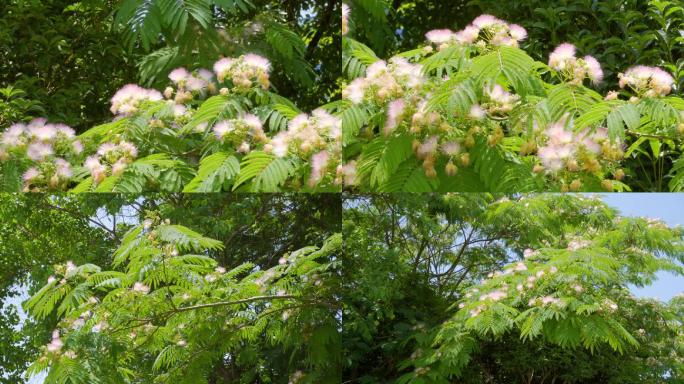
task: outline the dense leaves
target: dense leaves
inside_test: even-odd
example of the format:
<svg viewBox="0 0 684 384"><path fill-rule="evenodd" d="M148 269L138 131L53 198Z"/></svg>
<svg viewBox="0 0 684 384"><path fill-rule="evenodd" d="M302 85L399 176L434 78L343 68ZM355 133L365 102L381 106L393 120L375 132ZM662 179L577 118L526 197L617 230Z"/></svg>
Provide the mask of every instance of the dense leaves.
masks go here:
<svg viewBox="0 0 684 384"><path fill-rule="evenodd" d="M191 72L181 66L168 74L172 84L163 93L131 84L124 86L112 97L110 110L115 116L112 122L92 128L77 136L72 128L64 125L47 123L44 119L36 119L27 124L15 124L2 133L0 147L0 179L5 191L39 191L70 190L74 192L118 192L139 193L144 191L193 192L243 191L252 192L274 192L283 190L334 191L341 189L342 177L339 170L341 155L341 122L334 102L316 109L309 114L301 112L291 101L270 91L270 75L272 64L264 57L250 53L234 58L224 58L213 64L213 71L201 69Z"/></svg>
<svg viewBox="0 0 684 384"><path fill-rule="evenodd" d="M171 225L163 226L159 236L186 250L205 245L212 249L205 252L183 251L200 256L185 256L181 260L194 266L220 265L230 270L249 262L255 270L264 271L279 265L279 259L311 244L323 245L327 238L340 230L341 214L339 196L324 194L314 196L296 195L188 195L176 194L143 197L131 195L86 195L65 197L41 195L2 195L2 221L5 225L0 238L3 272L1 296L4 307L3 321L0 330L4 350L0 374L7 383L23 382L22 376L27 365L51 339L51 334L59 320L56 312L41 320L17 316L13 306L6 304L27 299L26 290L35 293L56 271L52 265L64 266L67 260L79 265L93 263L107 270L121 270L130 258L130 252L115 252L126 240L126 233L151 214L171 220ZM262 377L286 378L300 369L305 373L311 367L304 362L296 367L288 363L293 354L306 353L302 347L322 348L334 347L335 339L321 339L321 344L298 344L295 337L286 349L266 343L259 347L254 344L240 352L240 363L233 361L215 364L202 375L233 378L255 374L249 360L264 359ZM326 319L325 308L301 322L313 321L311 332L332 337L316 319ZM301 323L294 329L284 330L283 337L302 334ZM219 243L209 240L194 241L199 233L218 239ZM331 350L332 355L318 355L332 363L336 354ZM331 375L336 375L334 366L325 369ZM316 285L319 295L325 295L321 285ZM334 279L325 279L326 284L335 285ZM326 361L316 360L314 364L325 365ZM10 299L20 293L23 298ZM293 312L293 321L300 318ZM276 317L282 321L280 312Z"/></svg>
<svg viewBox="0 0 684 384"><path fill-rule="evenodd" d="M574 191L681 190L681 167L676 165L682 154L682 133L684 129L684 101L678 96L678 71L671 66L657 67L634 66L635 62L623 60L619 73L603 72L602 63L570 43L559 44L541 63L524 51L533 37L523 28L490 15L480 15L461 30L435 29L425 35L426 41L414 49L396 54L385 61L356 38L354 25L364 24L352 7L348 17L349 29L343 43L343 68L349 81L344 89L343 138L346 162L354 171L355 190L388 192L467 191ZM603 79L619 86L604 95L593 90ZM671 6L670 13L677 14L679 8ZM681 25L676 16L671 22Z"/></svg>
<svg viewBox="0 0 684 384"><path fill-rule="evenodd" d="M626 286L642 286L652 281L656 272L663 269L682 276L684 261L684 248L682 227L670 228L657 219L622 216L597 198L565 195L537 195L497 196L482 194L413 195L397 194L351 197L345 201L344 236L348 238L343 272L346 296L344 310L345 380L364 382L437 383L579 382L648 383L679 382L682 378L682 299L679 295L668 303L632 296Z"/></svg>

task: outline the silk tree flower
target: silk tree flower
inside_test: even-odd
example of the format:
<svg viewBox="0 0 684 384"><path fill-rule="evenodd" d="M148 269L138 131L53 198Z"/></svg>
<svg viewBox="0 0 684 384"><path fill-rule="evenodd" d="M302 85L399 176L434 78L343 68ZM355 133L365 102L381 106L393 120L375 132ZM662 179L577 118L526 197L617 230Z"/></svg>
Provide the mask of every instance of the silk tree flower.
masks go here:
<svg viewBox="0 0 684 384"><path fill-rule="evenodd" d="M527 38L527 31L521 26L516 24L513 24L509 25L509 33L511 37L517 41L521 41Z"/></svg>
<svg viewBox="0 0 684 384"><path fill-rule="evenodd" d="M480 299L482 301L486 300L499 301L507 296L507 293L503 290L496 290L481 296Z"/></svg>
<svg viewBox="0 0 684 384"><path fill-rule="evenodd" d="M442 152L447 156L452 157L458 154L461 150L459 143L452 141L441 144L441 148Z"/></svg>
<svg viewBox="0 0 684 384"><path fill-rule="evenodd" d="M573 142L573 134L565 129L565 123L562 121L550 125L545 132L548 139L546 145L539 148L537 154L544 168L550 171L555 172L560 171L575 154L576 148Z"/></svg>
<svg viewBox="0 0 684 384"><path fill-rule="evenodd" d="M189 72L184 68L179 68L175 69L169 73L168 77L173 83L178 84L185 81L187 79L191 76Z"/></svg>
<svg viewBox="0 0 684 384"><path fill-rule="evenodd" d="M624 88L628 86L634 90L639 96L648 97L661 97L670 93L674 85L674 79L669 73L657 67L639 66L629 68L624 74L618 74L620 87Z"/></svg>
<svg viewBox="0 0 684 384"><path fill-rule="evenodd" d="M430 31L425 34L426 39L430 42L438 46L439 47L443 45L443 44L447 44L455 40L455 36L454 32L448 29L436 29Z"/></svg>
<svg viewBox="0 0 684 384"><path fill-rule="evenodd" d="M603 79L604 74L598 61L593 57L588 55L583 58L585 63L587 67L587 74L590 80L595 84L599 84Z"/></svg>
<svg viewBox="0 0 684 384"><path fill-rule="evenodd" d="M409 88L415 88L420 86L427 81L423 74L422 69L422 65L418 64L412 64L406 58L395 56L389 60L389 64L388 68L391 74L398 80L400 84L404 84Z"/></svg>
<svg viewBox="0 0 684 384"><path fill-rule="evenodd" d="M338 165L336 172L336 176L335 183L338 185L347 185L351 186L356 184L357 171L356 166L356 161L353 160L348 163Z"/></svg>
<svg viewBox="0 0 684 384"><path fill-rule="evenodd" d="M35 167L31 167L26 171L25 172L22 177L24 181L24 182L29 183L41 176L41 172Z"/></svg>
<svg viewBox="0 0 684 384"><path fill-rule="evenodd" d="M462 44L470 44L474 43L477 39L480 32L480 30L477 26L469 25L464 28L463 30L455 32L454 39L458 42Z"/></svg>
<svg viewBox="0 0 684 384"><path fill-rule="evenodd" d="M487 101L481 105L487 112L493 115L503 115L511 111L515 105L519 102L519 96L507 92L504 88L497 84L492 86L484 89L484 94L487 99Z"/></svg>
<svg viewBox="0 0 684 384"><path fill-rule="evenodd" d="M438 144L439 140L438 136L431 136L417 148L417 156L422 159L427 157L431 155L434 155L438 148Z"/></svg>
<svg viewBox="0 0 684 384"><path fill-rule="evenodd" d="M569 65L569 62L575 59L576 49L574 45L567 43L563 43L556 47L549 57L548 66L557 71L561 71L566 69Z"/></svg>
<svg viewBox="0 0 684 384"><path fill-rule="evenodd" d="M346 3L342 3L341 9L342 13L342 34L343 36L347 34L349 30L348 24L350 12L350 8Z"/></svg>
<svg viewBox="0 0 684 384"><path fill-rule="evenodd" d="M403 113L405 109L405 103L403 99L397 99L389 103L387 109L387 117L384 128L384 132L385 136L389 136L401 123Z"/></svg>
<svg viewBox="0 0 684 384"><path fill-rule="evenodd" d="M52 140L56 137L57 132L54 126L50 124L45 124L45 119L37 119L28 125L28 133L30 137L36 140L47 142Z"/></svg>
<svg viewBox="0 0 684 384"><path fill-rule="evenodd" d="M54 330L52 335L52 339L50 343L46 347L48 352L55 353L59 352L63 346L64 345L61 339L60 340L60 335L59 330Z"/></svg>
<svg viewBox="0 0 684 384"><path fill-rule="evenodd" d="M325 175L327 167L330 161L330 157L328 151L320 151L312 156L311 161L311 174L308 183L310 187L314 187L315 185L319 184Z"/></svg>
<svg viewBox="0 0 684 384"><path fill-rule="evenodd" d="M231 143L236 146L240 145L243 151L249 151L249 143L246 141L266 142L268 139L263 130L263 126L261 120L256 116L252 114L243 114L234 119L224 120L216 124L213 128L215 136L219 141Z"/></svg>
<svg viewBox="0 0 684 384"><path fill-rule="evenodd" d="M129 116L138 111L140 104L147 101L159 101L163 99L163 97L161 93L155 90L142 88L135 84L127 84L115 93L111 100L111 112L116 115Z"/></svg>
<svg viewBox="0 0 684 384"><path fill-rule="evenodd" d="M71 164L67 161L61 158L56 158L55 160L55 164L56 168L55 173L58 177L64 179L68 179L72 177L73 173L72 174Z"/></svg>
<svg viewBox="0 0 684 384"><path fill-rule="evenodd" d="M367 87L367 82L365 78L356 78L343 89L342 94L342 98L350 100L354 104L358 104L362 102L365 95L365 91Z"/></svg>
<svg viewBox="0 0 684 384"><path fill-rule="evenodd" d="M123 141L117 144L109 142L103 143L98 149L97 154L87 158L83 166L90 171L94 184L98 184L106 178L109 170L113 176L122 174L125 169L138 155L138 150L136 146L129 142Z"/></svg>
<svg viewBox="0 0 684 384"><path fill-rule="evenodd" d="M482 120L486 115L486 113L484 109L478 104L473 104L470 109L469 114L468 116L473 119L478 120Z"/></svg>
<svg viewBox="0 0 684 384"><path fill-rule="evenodd" d="M1 143L6 146L12 148L20 145L25 144L26 140L25 136L27 131L27 126L23 124L13 124L2 134Z"/></svg>
<svg viewBox="0 0 684 384"><path fill-rule="evenodd" d="M271 65L267 58L251 53L235 58L224 58L218 61L214 65L214 70L217 76L218 81L222 82L226 79L230 79L236 88L242 90L248 89L257 84L261 86L264 90L270 86L269 75Z"/></svg>
<svg viewBox="0 0 684 384"><path fill-rule="evenodd" d="M474 19L472 23L472 24L480 29L486 28L491 26L497 24L503 23L503 21L499 19L494 16L487 14L482 14Z"/></svg>
<svg viewBox="0 0 684 384"><path fill-rule="evenodd" d="M407 59L400 57L393 57L387 62L379 60L368 66L365 77L356 79L346 86L342 91L343 98L351 101L355 104L359 104L366 99L382 104L390 100L400 98L406 93L415 92L421 88L427 81L422 72L422 65L410 63Z"/></svg>
<svg viewBox="0 0 684 384"><path fill-rule="evenodd" d="M50 156L54 153L52 146L48 144L40 142L34 142L28 146L27 151L27 157L34 161L41 161Z"/></svg>
<svg viewBox="0 0 684 384"><path fill-rule="evenodd" d="M141 282L135 282L133 288L132 286L132 291L140 293L145 294L149 293L150 289L149 286L146 285Z"/></svg>
<svg viewBox="0 0 684 384"><path fill-rule="evenodd" d="M583 58L576 58L576 47L568 43L563 43L554 49L550 55L548 64L550 68L558 72L560 77L565 81L569 81L572 84L578 85L582 83L585 78L589 78L593 84L599 84L602 80L604 75L599 62L593 57L588 55Z"/></svg>

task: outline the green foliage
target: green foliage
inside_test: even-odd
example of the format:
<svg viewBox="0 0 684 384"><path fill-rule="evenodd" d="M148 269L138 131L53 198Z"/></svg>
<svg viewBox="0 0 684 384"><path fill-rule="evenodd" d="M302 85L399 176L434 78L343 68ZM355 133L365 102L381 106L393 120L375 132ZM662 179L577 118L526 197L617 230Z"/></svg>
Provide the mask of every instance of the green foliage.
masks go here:
<svg viewBox="0 0 684 384"><path fill-rule="evenodd" d="M47 383L58 383L64 380L106 382L89 374L89 366L105 374L108 364L117 367L104 377L124 379L124 371L132 375L133 381L144 376L135 372L148 354L154 356L154 362L145 369L156 374L154 382L188 382L188 373L207 369L228 354L240 353L246 342L254 343L265 334L269 336L264 346L289 349L300 356L284 374L300 376L308 381L333 382L336 372L330 370L339 359L339 339L334 322L334 299L327 290L332 258L339 254L341 243L340 235L331 236L321 248L308 247L283 256L285 262L266 270L256 269L253 264L243 264L232 270L216 267L215 261L207 256L184 254L188 251L205 252L222 244L182 226L155 223L133 228L116 253L128 255L121 272L101 272L99 267L92 265L59 267L57 272L62 280L50 282L23 305L30 313L40 319L57 310L61 332L53 335L52 346L65 340L56 352L51 345L30 372L36 372L45 367L43 360L48 359ZM253 373L265 381L272 376L269 372L253 366ZM109 349L122 350L122 356L113 355ZM248 362L237 361L238 367ZM102 351L101 345L110 345ZM306 343L308 348L299 348Z"/></svg>
<svg viewBox="0 0 684 384"><path fill-rule="evenodd" d="M681 277L684 271L684 233L680 227L670 228L658 219L622 216L599 199L575 195L499 195L466 193L439 195L426 194L360 195L346 199L343 233L348 239L344 265L344 355L349 357L345 369L344 380L374 383L385 382L412 383L550 382L678 382L681 378L681 297L675 297L668 303L632 296L627 287L650 284L658 271L669 271Z"/></svg>
<svg viewBox="0 0 684 384"><path fill-rule="evenodd" d="M419 192L442 191L541 191L662 190L666 188L668 174L676 178L677 168L670 171L671 164L681 155L682 99L677 97L619 99L616 94L606 99L596 91L571 81L554 84L553 78L561 76L517 47L470 44L446 44L435 49L429 45L399 54L382 63L368 46L345 36L343 59L350 82L345 89L347 100L342 104L344 159L357 165L356 181L348 188L361 191L410 191ZM592 135L606 135L608 140L598 145L598 158L586 151L566 169L546 170L540 148L547 145L544 137L554 124L560 124L573 134L573 141L591 140ZM513 97L506 112L500 112L494 95L497 88L507 97ZM648 143L652 147L668 147L667 151L650 155L641 149ZM454 145L456 154L442 154L444 145ZM398 116L391 118L392 104L400 102ZM374 65L373 78L365 76L368 65ZM409 187L404 187L411 177L420 177ZM418 176L421 163L426 177ZM678 184L674 180L670 185L675 189ZM379 77L385 83L374 83ZM652 170L641 173L652 164Z"/></svg>
<svg viewBox="0 0 684 384"><path fill-rule="evenodd" d="M81 359L78 353L75 360L63 355L63 363L52 371L50 380L80 379L84 382L120 382L124 380L151 382L181 375L190 383L205 378L217 382L251 382L255 380L288 381L291 375L307 382L336 382L339 371L339 322L330 314L335 312L336 270L339 251L340 201L338 196L324 194L317 196L203 194L137 195L91 195L76 196L2 195L2 222L7 224L0 237L3 270L2 303L7 304L15 290L25 296L27 287L35 299L26 301L40 319L22 316L21 324L13 306L5 306L0 333L3 342L2 375L8 384L21 382L29 360L37 361L29 373L40 373L49 363L38 358L59 321L84 315L78 307L91 306L93 296L110 309L119 308L121 292L144 280L167 304L166 292L170 289L183 296L178 287L199 294L186 305L209 304L231 297L240 300L259 296L302 295L298 298L272 299L281 303L273 307L267 299L201 309L194 316L189 309L172 317L191 316L188 325L205 323L197 328L199 343L206 347L204 340L221 340L234 346L235 359L223 360L219 358L229 351L215 344L214 357L200 355L199 359L212 361L209 365L184 365L187 359L176 362L175 368L164 356L185 356L176 339L165 346L159 345L160 339L149 339L159 353L152 356L143 351L132 361L129 356L136 348L123 346L118 338L110 343L101 336L113 328L72 340L97 350L112 348L106 358ZM201 290L198 284L209 284L207 273L222 277L221 288ZM159 263L159 252L170 252L169 243L179 252ZM151 230L145 218L154 221L154 240L148 237ZM225 329L226 337L209 337L220 329ZM122 313L134 310L135 306L121 306ZM154 371L156 357L165 362ZM120 334L125 342L130 331L121 330ZM110 301L103 300L106 292L114 292ZM169 337L169 333L160 330L154 335ZM161 220L159 216L174 219L174 224ZM213 270L219 265L226 267L226 272ZM46 281L55 290L42 289ZM170 355L161 352L167 347L173 350ZM227 324L229 311L236 316ZM138 305L142 297L130 297ZM87 327L94 327L98 322L88 322ZM253 285L262 283L263 292ZM216 236L219 242L204 234ZM321 244L321 249L308 244ZM61 277L54 281L47 276Z"/></svg>
<svg viewBox="0 0 684 384"><path fill-rule="evenodd" d="M112 2L92 0L77 2L62 0L30 1L11 0L0 3L0 87L11 87L25 91L29 98L19 106L20 98L9 104L22 111L22 115L8 115L0 106L0 131L14 122L27 120L31 117L43 116L72 126L81 131L108 116L107 98L125 83L134 81L136 76L135 62L138 57L125 53L120 43L121 35L112 29ZM44 110L35 109L41 106Z"/></svg>

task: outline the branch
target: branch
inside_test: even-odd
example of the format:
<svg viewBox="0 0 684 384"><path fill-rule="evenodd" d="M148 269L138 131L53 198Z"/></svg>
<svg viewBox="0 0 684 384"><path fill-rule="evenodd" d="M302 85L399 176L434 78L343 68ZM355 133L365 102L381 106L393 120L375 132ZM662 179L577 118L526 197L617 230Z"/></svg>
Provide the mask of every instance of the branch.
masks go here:
<svg viewBox="0 0 684 384"><path fill-rule="evenodd" d="M321 16L319 27L309 43L307 48L306 57L307 59L311 57L315 51L320 40L325 32L329 29L331 22L331 18L335 8L337 1L333 0L328 0L327 7L324 12Z"/></svg>
<svg viewBox="0 0 684 384"><path fill-rule="evenodd" d="M118 235L115 230L111 229L99 222L86 215L81 214L80 212L74 211L58 206L53 205L47 202L43 201L42 204L48 208L56 210L67 213L73 216L78 218L85 219L90 222L103 229L112 235L115 240L120 240Z"/></svg>
<svg viewBox="0 0 684 384"><path fill-rule="evenodd" d="M231 301L227 301L196 305L192 306L185 307L181 307L173 312L180 312L193 310L198 309L214 307L221 306L234 305L248 303L256 301L265 300L288 299L295 299L299 297L292 295L268 295L264 296L257 296L249 298L239 300Z"/></svg>

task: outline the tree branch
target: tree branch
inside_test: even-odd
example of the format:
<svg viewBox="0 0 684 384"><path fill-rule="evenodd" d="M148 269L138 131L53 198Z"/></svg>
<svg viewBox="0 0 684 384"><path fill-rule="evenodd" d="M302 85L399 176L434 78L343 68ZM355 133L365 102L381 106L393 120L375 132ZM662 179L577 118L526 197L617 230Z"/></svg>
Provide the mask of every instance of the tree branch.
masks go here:
<svg viewBox="0 0 684 384"><path fill-rule="evenodd" d="M181 312L193 310L198 309L215 307L220 306L234 305L247 303L264 300L291 299L296 299L299 297L292 295L268 295L264 296L257 296L240 300L219 302L203 304L185 307L181 307L172 312Z"/></svg>
<svg viewBox="0 0 684 384"><path fill-rule="evenodd" d="M336 0L328 0L327 6L323 14L321 15L319 27L309 43L307 48L306 57L308 59L312 56L316 49L320 40L325 32L330 28L331 20L332 15L335 9L335 6L337 2Z"/></svg>

